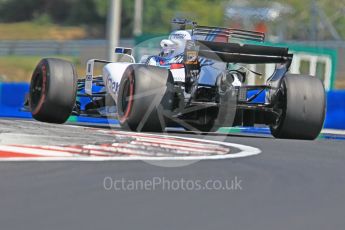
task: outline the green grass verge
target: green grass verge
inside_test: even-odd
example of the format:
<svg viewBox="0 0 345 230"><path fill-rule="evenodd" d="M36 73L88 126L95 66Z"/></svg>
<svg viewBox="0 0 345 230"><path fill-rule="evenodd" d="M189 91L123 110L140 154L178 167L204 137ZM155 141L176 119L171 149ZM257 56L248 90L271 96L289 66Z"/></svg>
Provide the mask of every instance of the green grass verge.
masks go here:
<svg viewBox="0 0 345 230"><path fill-rule="evenodd" d="M41 24L43 23L27 22L22 22L18 23L0 23L0 40L67 40L84 39L86 36L86 32L84 28L80 27L70 27L60 26L52 24L47 23Z"/></svg>
<svg viewBox="0 0 345 230"><path fill-rule="evenodd" d="M13 82L29 82L31 78L32 73L38 63L42 58L38 56L5 56L0 58L0 74L6 81ZM79 66L79 58L75 57L65 56L54 56L52 57L64 59L73 63L77 68L79 76L84 74L84 67Z"/></svg>

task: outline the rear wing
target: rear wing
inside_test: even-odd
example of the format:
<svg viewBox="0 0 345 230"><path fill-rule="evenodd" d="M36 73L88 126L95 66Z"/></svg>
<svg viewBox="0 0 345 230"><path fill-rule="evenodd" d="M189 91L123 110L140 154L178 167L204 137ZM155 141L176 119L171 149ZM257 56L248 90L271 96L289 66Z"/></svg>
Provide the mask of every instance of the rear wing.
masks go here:
<svg viewBox="0 0 345 230"><path fill-rule="evenodd" d="M192 35L195 40L200 40L220 42L228 42L232 39L248 40L252 41L261 42L265 42L265 34L261 32L247 30L230 28L219 27L203 26L198 25L197 22L191 21L186 19L174 18L171 23L178 26L177 30L186 30L186 26L191 27Z"/></svg>
<svg viewBox="0 0 345 230"><path fill-rule="evenodd" d="M222 62L231 63L259 64L262 63L282 63L291 62L294 54L290 54L288 48L280 47L275 47L259 45L244 44L231 43L219 42L201 41L199 40L195 41L189 40L186 45L185 56L186 64L190 63L194 61L199 57L201 57L218 61L221 60Z"/></svg>
<svg viewBox="0 0 345 230"><path fill-rule="evenodd" d="M247 40L259 42L264 42L265 40L265 34L260 32L245 30L239 29L225 28L219 27L199 26L195 26L192 31L192 36L197 37L197 38L203 35L204 39L196 39L199 40L214 41L223 42L227 42L233 38L236 39Z"/></svg>

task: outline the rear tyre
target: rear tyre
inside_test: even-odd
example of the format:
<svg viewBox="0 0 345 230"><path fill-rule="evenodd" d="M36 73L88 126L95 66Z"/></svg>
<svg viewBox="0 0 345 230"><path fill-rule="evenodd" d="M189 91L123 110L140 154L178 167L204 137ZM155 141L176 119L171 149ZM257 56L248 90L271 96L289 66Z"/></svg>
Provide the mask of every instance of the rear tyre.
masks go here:
<svg viewBox="0 0 345 230"><path fill-rule="evenodd" d="M69 62L63 60L51 58L41 59L32 76L30 87L29 98L30 107L33 118L39 121L51 123L56 123L60 124L66 122L72 111L76 101L77 85L77 75L74 66Z"/></svg>
<svg viewBox="0 0 345 230"><path fill-rule="evenodd" d="M154 66L140 65L132 65L127 68L121 81L119 91L117 103L118 109L118 115L121 127L133 131L158 132L164 131L167 119L172 109L173 101L173 78L170 71L166 69Z"/></svg>
<svg viewBox="0 0 345 230"><path fill-rule="evenodd" d="M325 91L322 82L316 77L300 75L295 75L289 74L284 79L281 90L282 90L281 102L282 108L282 114L277 124L270 126L272 135L277 138L292 139L298 139L313 140L317 138L322 129L325 117Z"/></svg>

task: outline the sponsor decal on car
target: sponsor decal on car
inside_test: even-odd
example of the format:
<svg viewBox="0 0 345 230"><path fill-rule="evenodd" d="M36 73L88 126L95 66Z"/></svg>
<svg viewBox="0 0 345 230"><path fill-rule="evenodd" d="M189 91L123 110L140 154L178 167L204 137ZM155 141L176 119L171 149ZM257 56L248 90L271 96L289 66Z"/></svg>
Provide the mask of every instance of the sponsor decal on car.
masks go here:
<svg viewBox="0 0 345 230"><path fill-rule="evenodd" d="M108 75L107 80L108 85L108 89L115 94L119 91L119 89L120 83L113 80L110 75Z"/></svg>

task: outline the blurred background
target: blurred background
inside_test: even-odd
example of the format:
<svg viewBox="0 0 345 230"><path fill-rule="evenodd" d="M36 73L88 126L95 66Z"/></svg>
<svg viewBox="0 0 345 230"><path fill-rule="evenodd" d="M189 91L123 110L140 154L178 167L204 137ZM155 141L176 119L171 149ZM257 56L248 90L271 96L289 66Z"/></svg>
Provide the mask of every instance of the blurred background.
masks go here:
<svg viewBox="0 0 345 230"><path fill-rule="evenodd" d="M72 61L77 65L79 74L83 76L85 63L88 58L107 58L108 43L106 38L110 38L122 46L133 47L151 38L168 34L170 30L170 20L175 17L185 17L196 21L202 25L223 26L261 31L267 33L267 42L271 44L286 45L295 53L294 62L290 72L310 74L315 75L324 81L327 90L345 88L345 63L344 59L345 43L345 0L333 1L331 5L328 0L277 0L273 1L257 0L129 0L122 1L117 0L0 0L0 81L11 82L24 82L30 80L31 73L38 61L43 57L61 57ZM267 65L250 67L264 73L268 76L273 70L274 66ZM114 32L113 27L119 24L120 33ZM119 41L114 37L112 33L120 34ZM115 14L120 11L121 17ZM256 81L264 81L263 78Z"/></svg>
<svg viewBox="0 0 345 230"><path fill-rule="evenodd" d="M260 31L266 33L266 45L288 47L295 55L289 72L312 75L321 79L327 91L327 111L325 128L345 129L345 0L332 1L324 0L160 0L0 0L0 117L17 117L30 118L30 114L21 112L33 70L42 57L56 57L66 59L75 63L79 77L85 76L85 65L88 58L107 59L114 57L113 47L118 46L134 48L134 54L137 59L142 55L158 54L160 40L168 36L171 30L170 20L175 17L185 18L196 21L200 25L218 26ZM263 73L263 77L248 76L247 84L262 84L273 73L275 66L271 64L247 66L252 70Z"/></svg>
<svg viewBox="0 0 345 230"><path fill-rule="evenodd" d="M111 38L112 42L122 46L133 47L151 38L168 34L170 30L170 20L175 17L185 17L196 21L202 25L220 26L249 29L267 33L267 42L280 45L288 45L295 54L295 58L291 70L292 72L309 74L315 75L323 80L327 90L345 88L345 59L344 55L345 47L345 0L333 1L331 5L328 0L277 0L273 1L251 0L157 0L61 0L57 1L45 0L0 0L0 81L13 82L30 81L31 73L40 58L48 56L61 57L72 61L77 65L79 74L83 76L85 63L88 58L107 58L109 45L106 38ZM269 76L274 67L268 65L251 67Z"/></svg>

